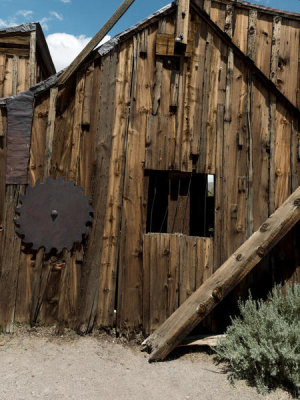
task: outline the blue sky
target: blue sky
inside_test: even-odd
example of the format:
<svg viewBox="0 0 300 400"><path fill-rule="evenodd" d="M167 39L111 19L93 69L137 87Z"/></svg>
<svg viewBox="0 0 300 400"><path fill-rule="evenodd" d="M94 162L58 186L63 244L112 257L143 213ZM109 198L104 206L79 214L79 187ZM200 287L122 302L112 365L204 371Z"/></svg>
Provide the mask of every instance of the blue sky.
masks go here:
<svg viewBox="0 0 300 400"><path fill-rule="evenodd" d="M58 70L67 65L74 54L78 53L91 37L96 33L122 2L122 0L28 0L0 0L1 11L0 16L0 28L10 25L15 25L27 22L39 21L41 23L51 51ZM129 27L170 2L167 0L154 0L150 1L140 0L135 0L135 2L119 22L109 34L112 36ZM276 8L284 9L300 13L300 0L263 0L252 2ZM68 45L71 49L66 49ZM57 62L56 58L61 58Z"/></svg>

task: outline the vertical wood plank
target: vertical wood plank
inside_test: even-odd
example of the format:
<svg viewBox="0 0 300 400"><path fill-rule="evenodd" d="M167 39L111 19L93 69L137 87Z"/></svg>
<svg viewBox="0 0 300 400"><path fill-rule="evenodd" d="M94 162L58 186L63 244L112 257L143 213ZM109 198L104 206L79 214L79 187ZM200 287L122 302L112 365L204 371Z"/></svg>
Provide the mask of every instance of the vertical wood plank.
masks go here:
<svg viewBox="0 0 300 400"><path fill-rule="evenodd" d="M269 208L268 204L269 202L269 161L270 141L269 118L270 99L267 89L263 87L258 80L254 80L252 88L252 101L251 132L253 143L253 209L253 228L255 232L268 216Z"/></svg>
<svg viewBox="0 0 300 400"><path fill-rule="evenodd" d="M80 70L77 74L76 92L75 99L74 117L72 134L71 151L69 169L69 178L73 180L77 181L79 173L78 169L79 167L80 145L81 141L82 129L82 121L83 101L84 97L85 77L85 71Z"/></svg>
<svg viewBox="0 0 300 400"><path fill-rule="evenodd" d="M277 77L276 84L278 88L293 104L297 105L297 93L298 75L297 77L299 54L299 38L300 26L299 21L295 21L284 18L281 23L280 36L280 41L278 54Z"/></svg>
<svg viewBox="0 0 300 400"><path fill-rule="evenodd" d="M169 235L161 234L156 236L156 249L154 246L154 258L155 264L151 262L150 283L150 298L151 320L150 322L151 326L150 331L152 332L158 328L167 317L168 297L168 272L169 266L170 244L170 240Z"/></svg>
<svg viewBox="0 0 300 400"><path fill-rule="evenodd" d="M180 235L169 235L169 242L170 240L169 249L170 252L169 257L168 282L168 298L167 315L170 316L179 306L179 282L180 264L180 260L178 256L180 249Z"/></svg>
<svg viewBox="0 0 300 400"><path fill-rule="evenodd" d="M13 55L12 66L12 95L16 95L17 94L18 78L18 71L19 57L15 55L14 57Z"/></svg>
<svg viewBox="0 0 300 400"><path fill-rule="evenodd" d="M87 68L85 82L84 97L83 101L82 118L82 124L85 126L90 126L91 114L92 90L93 88L93 78L94 64L93 64Z"/></svg>
<svg viewBox="0 0 300 400"><path fill-rule="evenodd" d="M151 266L152 268L151 261L151 255L153 255L152 244L152 234L145 234L143 240L143 298L142 302L143 306L143 331L145 335L150 335L150 282Z"/></svg>
<svg viewBox="0 0 300 400"><path fill-rule="evenodd" d="M235 44L239 47L242 52L246 54L248 45L247 46L248 39L248 35L249 15L249 11L246 9L239 8L235 8L233 29L233 33L232 37Z"/></svg>
<svg viewBox="0 0 300 400"><path fill-rule="evenodd" d="M255 61L256 57L256 44L257 24L257 10L249 10L248 32L247 50L247 54L251 59Z"/></svg>
<svg viewBox="0 0 300 400"><path fill-rule="evenodd" d="M291 141L291 123L288 112L286 110L281 104L277 104L276 117L276 137L274 153L275 175L273 179L275 182L275 210L286 200L290 193L290 188L291 148L290 149Z"/></svg>
<svg viewBox="0 0 300 400"><path fill-rule="evenodd" d="M272 16L264 14L259 13L258 15L256 29L256 48L255 61L257 66L261 69L264 74L268 77L270 76L270 66L272 42L272 30L273 20Z"/></svg>
<svg viewBox="0 0 300 400"><path fill-rule="evenodd" d="M206 40L208 29L206 24L201 23L201 19L196 15L192 13L191 32L191 36L196 38L193 50L190 68L190 73L188 76L187 89L186 93L187 97L187 102L189 106L189 129L192 134L191 153L197 159L200 153L200 136L202 120L203 98L202 92L203 88L204 70L204 64L202 60L206 45Z"/></svg>
<svg viewBox="0 0 300 400"><path fill-rule="evenodd" d="M115 263L114 259L112 264L102 262L104 244L105 242L106 204L108 200L109 178L108 171L115 172L110 167L112 154L112 139L120 132L111 132L111 127L114 126L116 116L120 118L120 126L123 131L124 117L124 109L118 114L113 112L116 102L123 99L120 92L116 92L117 71L120 67L117 53L113 52L102 60L100 66L94 65L94 87L92 96L95 102L91 120L89 135L94 139L95 152L85 154L94 162L94 170L91 176L90 186L93 202L94 218L82 267L82 294L80 298L79 331L83 333L92 330L95 321L97 326L107 328L113 327L114 307ZM120 88L124 84L123 77L127 76L125 71L120 77ZM118 209L113 209L117 212L114 216L118 217ZM119 187L115 186L118 191Z"/></svg>
<svg viewBox="0 0 300 400"><path fill-rule="evenodd" d="M31 139L30 155L29 170L29 182L31 186L35 186L37 179L42 180L44 175L45 169L45 158L46 134L48 127L49 103L49 92L44 93L46 94L38 97L35 102L33 117Z"/></svg>
<svg viewBox="0 0 300 400"><path fill-rule="evenodd" d="M24 194L25 187L20 185L8 185L6 190L5 209L5 217L3 223L4 236L2 235L0 262L0 273L1 277L0 284L0 329L7 333L12 333L14 329L15 306L18 277L21 240L15 232L15 226L14 222L15 210L19 202L19 198L20 194Z"/></svg>
<svg viewBox="0 0 300 400"><path fill-rule="evenodd" d="M188 42L189 20L189 16L190 0L179 0L177 6L177 17L176 26L175 41L182 44L186 46Z"/></svg>
<svg viewBox="0 0 300 400"><path fill-rule="evenodd" d="M152 112L152 95L151 84L154 74L154 59L148 54L147 58L138 57L140 45L139 37L134 41L131 101L126 154L126 159L124 180L123 209L121 227L119 269L119 285L117 319L117 329L125 334L128 330L132 332L141 331L142 325L142 244L145 224L144 217L144 208L143 204L146 200L144 196L144 172L146 133L146 114ZM156 30L150 30L148 38L148 48L154 48ZM161 104L162 111L165 105ZM168 83L170 89L170 79Z"/></svg>
<svg viewBox="0 0 300 400"><path fill-rule="evenodd" d="M215 186L215 215L214 238L214 258L215 262L214 267L214 272L221 266L221 262L223 249L223 206L223 164L224 128L224 104L218 104L217 111L217 136L216 163Z"/></svg>
<svg viewBox="0 0 300 400"><path fill-rule="evenodd" d="M1 131L0 142L0 255L2 252L2 243L3 243L2 239L5 234L4 228L5 210L6 186L6 141L7 123L6 108L0 108L1 117L0 121L1 123L0 127ZM1 255L0 258L1 260Z"/></svg>
<svg viewBox="0 0 300 400"><path fill-rule="evenodd" d="M127 139L128 127L128 103L130 105L133 46L131 42L129 46L124 46L120 49L116 75L116 79L115 96L111 106L116 105L112 135L111 154L109 164L109 178L107 190L106 207L102 237L102 251L100 255L101 265L99 281L99 288L97 316L97 326L105 328L111 328L113 324L115 304L115 291L116 287L119 238L121 214L123 190L124 169L125 161L125 148ZM105 169L102 174L106 174Z"/></svg>
<svg viewBox="0 0 300 400"><path fill-rule="evenodd" d="M58 92L58 87L54 87L50 89L49 109L47 127L46 135L45 158L45 165L44 176L46 177L50 175L51 171L51 164L53 145L54 133L55 129L56 109L56 104Z"/></svg>
<svg viewBox="0 0 300 400"><path fill-rule="evenodd" d="M270 131L270 152L269 183L269 215L275 211L275 168L275 158L276 136L276 97L271 93L270 100L270 117L269 121ZM278 16L273 17L272 34L271 62L270 73L270 78L275 85L277 81L278 66L279 56L280 42L280 38L282 18Z"/></svg>
<svg viewBox="0 0 300 400"><path fill-rule="evenodd" d="M30 37L30 47L29 66L29 83L30 87L36 84L36 31L32 31Z"/></svg>
<svg viewBox="0 0 300 400"><path fill-rule="evenodd" d="M18 64L18 71L17 76L18 74L17 85L17 90L16 88L17 93L23 92L24 91L29 87L28 78L28 59L24 57L19 57Z"/></svg>
<svg viewBox="0 0 300 400"><path fill-rule="evenodd" d="M3 92L3 97L8 97L12 95L13 87L13 77L12 73L13 69L13 57L11 56L7 56L6 58L5 71L4 75Z"/></svg>
<svg viewBox="0 0 300 400"><path fill-rule="evenodd" d="M0 96L3 97L4 97L3 91L4 89L5 76L6 68L6 55L1 53L0 56Z"/></svg>

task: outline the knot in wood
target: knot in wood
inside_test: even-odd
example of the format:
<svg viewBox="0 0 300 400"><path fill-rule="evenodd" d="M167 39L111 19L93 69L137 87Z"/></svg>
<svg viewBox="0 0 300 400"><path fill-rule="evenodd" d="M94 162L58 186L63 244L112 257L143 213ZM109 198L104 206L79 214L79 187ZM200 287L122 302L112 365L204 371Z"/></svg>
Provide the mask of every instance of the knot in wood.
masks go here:
<svg viewBox="0 0 300 400"><path fill-rule="evenodd" d="M202 315L204 315L206 312L206 306L204 304L200 304L197 308L196 310L197 314Z"/></svg>
<svg viewBox="0 0 300 400"><path fill-rule="evenodd" d="M243 255L242 254L238 254L236 257L237 262L238 261L241 261L243 257Z"/></svg>
<svg viewBox="0 0 300 400"><path fill-rule="evenodd" d="M165 249L163 252L163 256L168 256L170 254L170 250L169 249Z"/></svg>
<svg viewBox="0 0 300 400"><path fill-rule="evenodd" d="M294 201L294 205L298 207L300 207L300 198L298 198Z"/></svg>
<svg viewBox="0 0 300 400"><path fill-rule="evenodd" d="M239 233L243 232L243 226L239 224L238 226L237 224L236 231Z"/></svg>
<svg viewBox="0 0 300 400"><path fill-rule="evenodd" d="M265 223L261 226L260 231L262 232L266 232L268 230L269 226L269 224L267 223Z"/></svg>
<svg viewBox="0 0 300 400"><path fill-rule="evenodd" d="M261 257L263 257L265 254L265 249L264 248L260 246L257 250L257 254Z"/></svg>
<svg viewBox="0 0 300 400"><path fill-rule="evenodd" d="M222 289L218 287L219 288L215 288L212 293L213 298L218 301L220 301L222 298Z"/></svg>

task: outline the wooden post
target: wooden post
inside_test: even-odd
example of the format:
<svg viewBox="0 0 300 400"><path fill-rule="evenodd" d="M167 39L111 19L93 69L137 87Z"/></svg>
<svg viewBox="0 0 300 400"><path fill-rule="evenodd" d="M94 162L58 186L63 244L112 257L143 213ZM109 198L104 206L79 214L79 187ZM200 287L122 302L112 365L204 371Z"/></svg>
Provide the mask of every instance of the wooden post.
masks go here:
<svg viewBox="0 0 300 400"><path fill-rule="evenodd" d="M178 0L177 13L177 19L176 28L175 41L183 45L187 46L188 41L189 19L190 0Z"/></svg>
<svg viewBox="0 0 300 400"><path fill-rule="evenodd" d="M45 178L50 175L51 162L53 143L55 125L56 113L56 102L58 93L58 89L59 88L55 87L50 89L50 99L48 119L48 123L46 135L45 161L45 165L44 176Z"/></svg>
<svg viewBox="0 0 300 400"><path fill-rule="evenodd" d="M36 84L36 31L32 31L34 32L31 32L30 45L30 49L29 68L29 79L30 87Z"/></svg>
<svg viewBox="0 0 300 400"><path fill-rule="evenodd" d="M192 330L197 325L211 312L214 308L260 261L292 228L300 219L300 185L293 193L262 225L218 270L192 295L182 305L176 312L169 317L163 325L142 343L145 349L151 352L149 361L156 361L163 360Z"/></svg>

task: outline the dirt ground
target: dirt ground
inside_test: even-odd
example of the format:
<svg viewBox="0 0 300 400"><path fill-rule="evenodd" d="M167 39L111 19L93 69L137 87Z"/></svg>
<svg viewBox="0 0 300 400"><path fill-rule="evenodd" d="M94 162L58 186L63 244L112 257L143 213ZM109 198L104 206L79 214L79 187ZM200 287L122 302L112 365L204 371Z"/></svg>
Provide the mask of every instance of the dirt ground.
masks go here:
<svg viewBox="0 0 300 400"><path fill-rule="evenodd" d="M202 350L182 348L178 350L165 362L149 364L145 353L141 353L139 346L104 334L82 337L71 332L59 337L54 334L54 329L36 328L31 330L24 327L18 327L13 335L0 335L0 365L1 369L0 400L22 400L41 399L58 400L62 399L91 400L193 400L286 400L291 398L286 392L276 391L264 397L257 394L256 390L247 386L242 382L237 382L234 388L229 382L227 375L222 372L221 367L214 365L213 356Z"/></svg>

